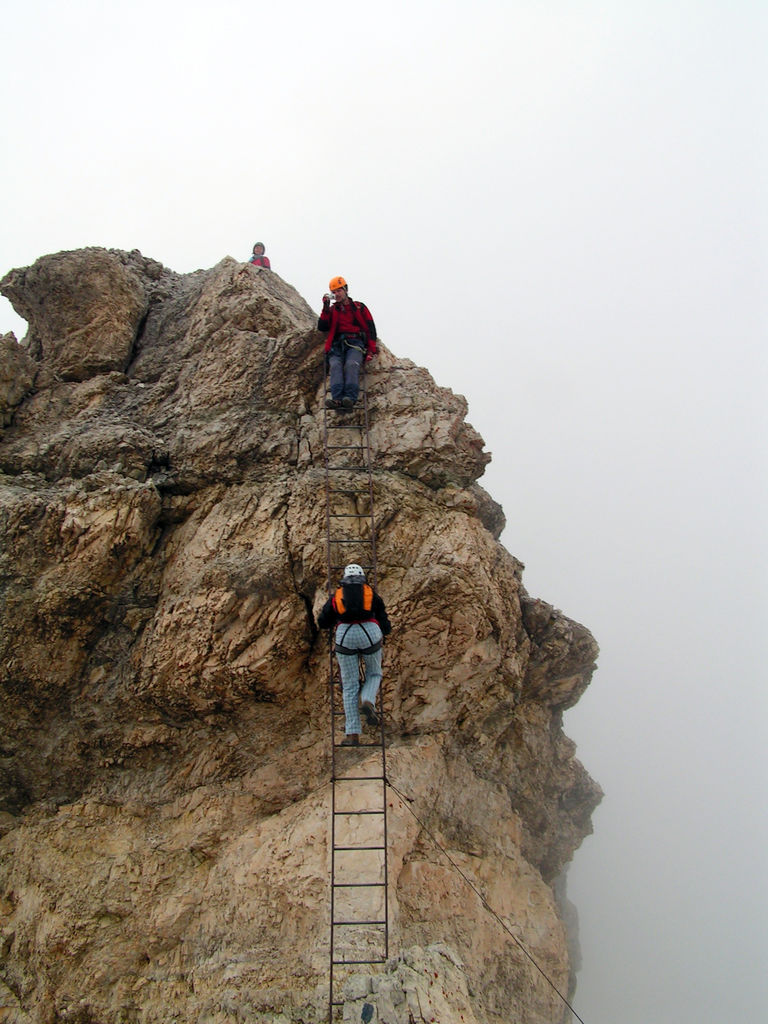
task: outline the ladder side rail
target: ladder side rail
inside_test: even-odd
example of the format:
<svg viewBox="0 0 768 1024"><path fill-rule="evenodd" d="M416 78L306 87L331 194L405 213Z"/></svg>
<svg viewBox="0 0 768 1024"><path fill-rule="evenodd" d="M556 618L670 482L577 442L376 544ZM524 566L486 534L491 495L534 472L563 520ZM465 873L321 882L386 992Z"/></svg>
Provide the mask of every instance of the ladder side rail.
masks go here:
<svg viewBox="0 0 768 1024"><path fill-rule="evenodd" d="M379 693L379 724L381 747L382 769L383 843L384 912L385 924L384 928L385 950L385 958L389 959L389 939L388 856L386 771L386 739L384 729L384 687L383 678ZM373 469L373 461L370 442L370 423L368 393L368 371L364 369L363 380L363 392L365 453L364 457L368 468L371 549L374 577L374 587L378 582L376 538L374 510Z"/></svg>
<svg viewBox="0 0 768 1024"><path fill-rule="evenodd" d="M329 1024L333 1022L334 969L335 953L336 890L334 885L336 869L336 787L335 783L336 771L336 755L334 701L333 687L334 685L332 660L333 656L332 647L329 646L329 701L331 713L331 836L330 850L331 862L330 866L331 878L330 905L330 954L329 977Z"/></svg>
<svg viewBox="0 0 768 1024"><path fill-rule="evenodd" d="M336 765L336 744L335 737L333 653L333 630L330 629L328 647L329 662L328 671L331 743L331 826L330 849L330 870L332 883L330 889L330 944L329 967L329 1024L333 1024L334 1012L334 986L336 902L334 885L336 866L335 862L336 848L336 792L335 787ZM329 460L329 431L327 401L329 393L329 376L327 366L324 381L323 424L323 457L324 461L325 509L327 570L327 592L330 598L332 592L331 569L331 533L330 510L331 506Z"/></svg>
<svg viewBox="0 0 768 1024"><path fill-rule="evenodd" d="M367 382L369 377L364 369L363 378L364 439L365 449L363 457L368 470L368 479L370 522L371 550L373 569L373 586L376 587L378 583L376 539L374 513L374 498L372 468L372 459L370 441L370 428L368 394Z"/></svg>

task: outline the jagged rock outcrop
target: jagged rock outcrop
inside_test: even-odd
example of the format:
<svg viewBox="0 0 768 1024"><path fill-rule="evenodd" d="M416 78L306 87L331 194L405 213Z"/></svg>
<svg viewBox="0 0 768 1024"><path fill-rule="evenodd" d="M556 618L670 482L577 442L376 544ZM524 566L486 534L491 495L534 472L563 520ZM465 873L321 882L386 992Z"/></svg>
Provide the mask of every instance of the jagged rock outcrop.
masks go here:
<svg viewBox="0 0 768 1024"><path fill-rule="evenodd" d="M277 275L226 259L210 270L180 276L139 254L89 249L47 257L4 278L0 289L29 322L27 339L0 338L0 714L0 1019L16 1022L322 1021L327 997L329 751L326 648L314 619L326 593L322 413L323 363L313 310ZM524 591L521 564L497 542L505 520L499 507L476 482L490 457L466 419L465 401L383 346L368 375L380 583L394 626L384 657L389 776L400 794L390 802L391 947L404 958L389 977L350 995L350 1015L364 995L382 1022L408 1005L405 966L429 962L440 985L440 1022L558 1022L565 1008L422 830L416 813L563 992L569 988L570 959L553 886L586 833L600 795L561 729L561 712L579 698L593 671L598 648L587 630Z"/></svg>

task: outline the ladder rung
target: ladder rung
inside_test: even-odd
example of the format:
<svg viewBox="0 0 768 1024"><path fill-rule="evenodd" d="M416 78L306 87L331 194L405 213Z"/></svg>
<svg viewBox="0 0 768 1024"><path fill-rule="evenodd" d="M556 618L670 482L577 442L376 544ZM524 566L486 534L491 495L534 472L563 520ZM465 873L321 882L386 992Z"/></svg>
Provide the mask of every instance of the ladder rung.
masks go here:
<svg viewBox="0 0 768 1024"><path fill-rule="evenodd" d="M353 751L359 751L363 750L368 746L377 746L377 748L381 748L382 743L359 743L355 746L348 745L347 743L334 743L334 745L337 750Z"/></svg>
<svg viewBox="0 0 768 1024"><path fill-rule="evenodd" d="M339 513L329 512L329 518L362 518L367 519L371 515L368 513L359 514L357 513Z"/></svg>
<svg viewBox="0 0 768 1024"><path fill-rule="evenodd" d="M332 782L371 781L384 781L386 777L384 776L345 776L343 777L332 777Z"/></svg>
<svg viewBox="0 0 768 1024"><path fill-rule="evenodd" d="M385 809L377 809L375 810L334 810L333 814L337 816L347 815L348 816L374 815L385 815Z"/></svg>
<svg viewBox="0 0 768 1024"><path fill-rule="evenodd" d="M386 887L386 882L356 883L341 883L333 882L332 885L335 888L354 888L361 887L359 888L378 887Z"/></svg>
<svg viewBox="0 0 768 1024"><path fill-rule="evenodd" d="M387 848L382 845L372 845L368 846L334 846L333 849L336 852L343 851L341 852L362 851L383 851Z"/></svg>
<svg viewBox="0 0 768 1024"><path fill-rule="evenodd" d="M355 921L335 920L332 922L334 926L382 926L387 924L387 920L365 920Z"/></svg>
<svg viewBox="0 0 768 1024"><path fill-rule="evenodd" d="M380 964L387 963L387 958L375 958L377 959L355 960L339 960L333 959L333 965L347 965L372 964ZM332 1005L345 1005L342 1003L335 1003Z"/></svg>

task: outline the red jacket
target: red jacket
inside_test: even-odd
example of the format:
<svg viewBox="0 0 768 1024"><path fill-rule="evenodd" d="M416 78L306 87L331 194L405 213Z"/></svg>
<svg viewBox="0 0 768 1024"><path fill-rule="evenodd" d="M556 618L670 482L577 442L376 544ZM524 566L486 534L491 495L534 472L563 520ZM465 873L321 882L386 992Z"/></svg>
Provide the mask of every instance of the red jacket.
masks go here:
<svg viewBox="0 0 768 1024"><path fill-rule="evenodd" d="M270 259L264 255L259 256L253 255L249 261L250 264L263 267L269 269L271 269Z"/></svg>
<svg viewBox="0 0 768 1024"><path fill-rule="evenodd" d="M370 312L364 303L349 299L342 307L337 303L323 307L318 322L318 330L327 334L325 342L325 353L330 351L337 333L359 333L365 338L368 356L377 354L376 335L376 328ZM340 328L339 323L341 310L351 306L350 326Z"/></svg>

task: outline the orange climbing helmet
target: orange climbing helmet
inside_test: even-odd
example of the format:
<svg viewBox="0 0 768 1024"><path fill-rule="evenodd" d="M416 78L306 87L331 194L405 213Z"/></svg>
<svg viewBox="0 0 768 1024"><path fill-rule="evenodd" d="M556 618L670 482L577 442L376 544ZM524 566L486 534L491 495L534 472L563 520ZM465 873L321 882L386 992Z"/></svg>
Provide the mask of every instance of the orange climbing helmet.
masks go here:
<svg viewBox="0 0 768 1024"><path fill-rule="evenodd" d="M335 276L330 280L329 285L329 290L332 292L338 289L343 288L348 288L347 283L345 279L341 276Z"/></svg>

